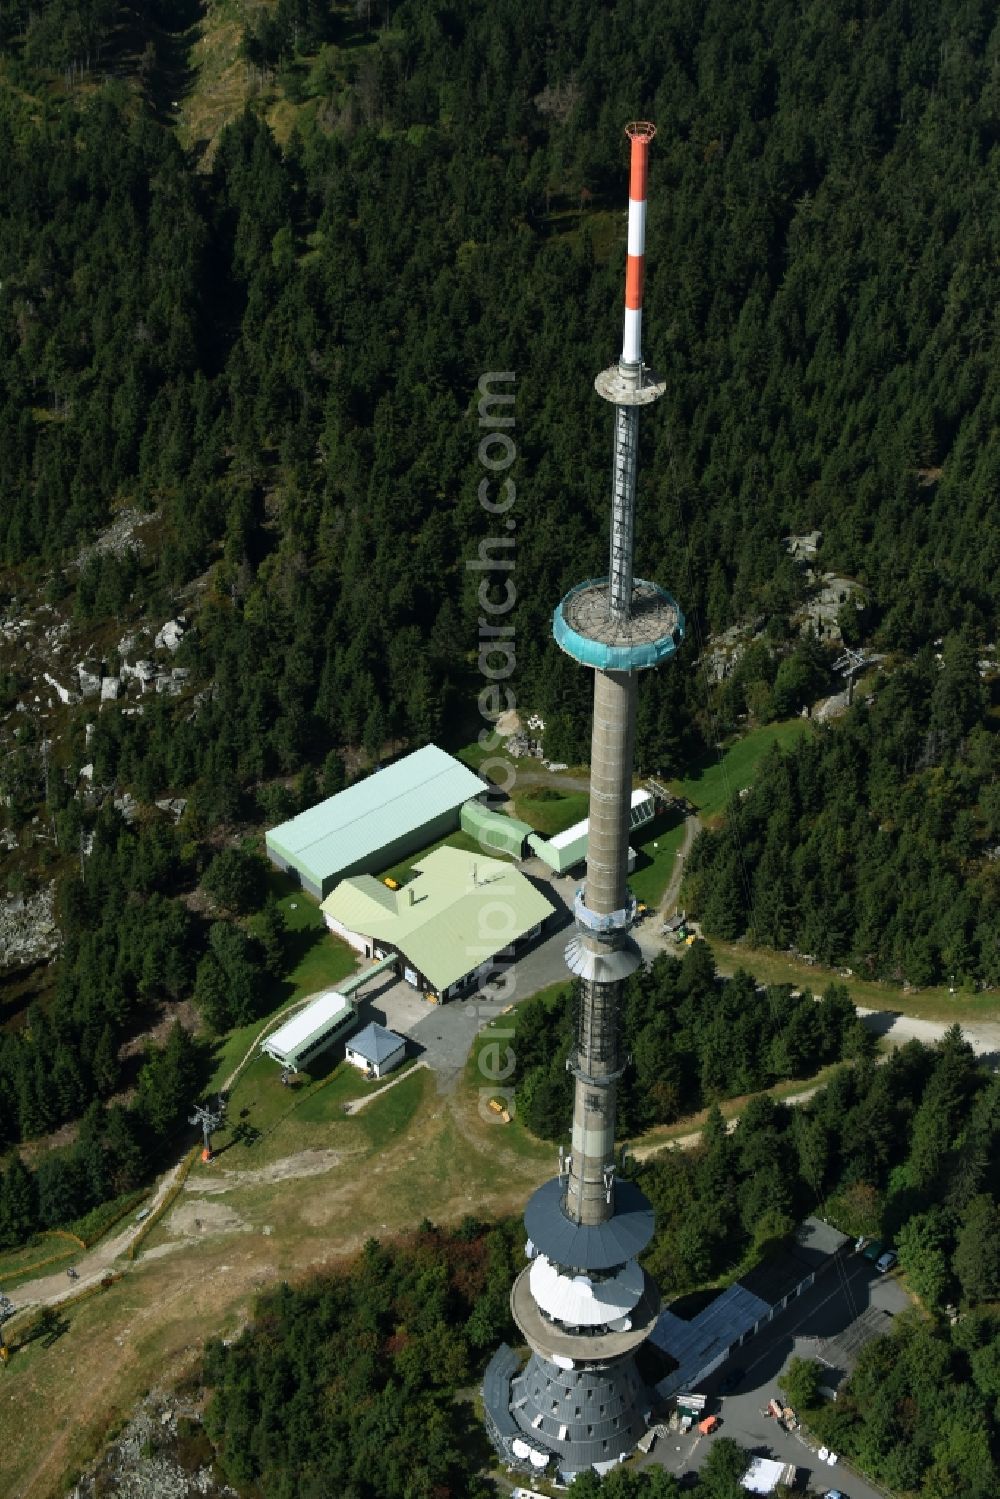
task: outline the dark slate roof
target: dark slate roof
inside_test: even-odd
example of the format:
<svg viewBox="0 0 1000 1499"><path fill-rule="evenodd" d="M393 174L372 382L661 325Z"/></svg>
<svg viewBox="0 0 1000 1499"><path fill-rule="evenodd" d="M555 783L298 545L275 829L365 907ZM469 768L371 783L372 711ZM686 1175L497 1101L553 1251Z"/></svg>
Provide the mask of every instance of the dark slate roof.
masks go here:
<svg viewBox="0 0 1000 1499"><path fill-rule="evenodd" d="M405 1044L404 1038L375 1022L372 1022L350 1040L348 1044L351 1050L373 1064L380 1064Z"/></svg>
<svg viewBox="0 0 1000 1499"><path fill-rule="evenodd" d="M484 1406L500 1439L511 1439L521 1434L510 1412L511 1381L520 1371L520 1362L518 1355L503 1342L492 1357L484 1373L483 1384Z"/></svg>
<svg viewBox="0 0 1000 1499"><path fill-rule="evenodd" d="M614 1216L598 1226L583 1226L568 1218L562 1208L564 1184L558 1177L546 1183L533 1194L526 1207L524 1219L528 1235L535 1247L548 1258L563 1267L581 1270L606 1269L634 1258L650 1243L655 1226L653 1209L643 1193L632 1182L618 1181L614 1186Z"/></svg>
<svg viewBox="0 0 1000 1499"><path fill-rule="evenodd" d="M622 1455L632 1452L645 1428L645 1417L654 1404L654 1397L641 1380L632 1355L601 1368L582 1366L563 1371L534 1353L511 1385L511 1411L524 1439L531 1447L555 1454L561 1474L581 1472L598 1463L615 1464Z"/></svg>
<svg viewBox="0 0 1000 1499"><path fill-rule="evenodd" d="M817 1218L809 1218L799 1225L792 1240L786 1246L741 1277L739 1283L773 1307L799 1286L809 1274L816 1275L848 1241L846 1236Z"/></svg>
<svg viewBox="0 0 1000 1499"><path fill-rule="evenodd" d="M770 1316L771 1305L751 1292L741 1282L736 1282L715 1298L692 1319L686 1321L668 1309L663 1311L651 1336L652 1343L675 1360L678 1366L656 1383L659 1394L665 1398L680 1390L692 1389L699 1383L704 1373L744 1335Z"/></svg>

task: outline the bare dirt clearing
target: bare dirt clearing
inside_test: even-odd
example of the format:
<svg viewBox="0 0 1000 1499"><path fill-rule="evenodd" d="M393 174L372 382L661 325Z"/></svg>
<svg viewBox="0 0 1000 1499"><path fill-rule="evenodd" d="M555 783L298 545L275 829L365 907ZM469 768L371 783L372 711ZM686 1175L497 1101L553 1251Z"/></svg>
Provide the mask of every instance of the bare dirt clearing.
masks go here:
<svg viewBox="0 0 1000 1499"><path fill-rule="evenodd" d="M182 1203L173 1209L166 1221L166 1231L173 1236L193 1237L208 1234L224 1234L249 1231L250 1226L230 1206L201 1199Z"/></svg>
<svg viewBox="0 0 1000 1499"><path fill-rule="evenodd" d="M341 1165L347 1157L347 1152L328 1149L309 1149L271 1163L257 1170L220 1170L218 1175L189 1178L185 1185L185 1193L196 1193L206 1196L222 1194L243 1187L271 1184L289 1180L323 1175Z"/></svg>

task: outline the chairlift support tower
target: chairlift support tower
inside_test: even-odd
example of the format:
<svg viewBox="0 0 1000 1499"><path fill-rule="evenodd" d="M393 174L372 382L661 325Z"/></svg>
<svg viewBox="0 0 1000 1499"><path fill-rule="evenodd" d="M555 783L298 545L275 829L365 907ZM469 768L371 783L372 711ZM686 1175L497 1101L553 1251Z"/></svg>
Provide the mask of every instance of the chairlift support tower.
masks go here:
<svg viewBox="0 0 1000 1499"><path fill-rule="evenodd" d="M0 1293L0 1362L6 1363L9 1357L10 1350L4 1338L3 1329L4 1324L13 1317L17 1309L11 1299L4 1294Z"/></svg>
<svg viewBox="0 0 1000 1499"><path fill-rule="evenodd" d="M508 1379L508 1411L486 1409L489 1433L507 1460L543 1467L552 1458L564 1480L592 1467L602 1471L631 1454L649 1421L652 1397L635 1368L635 1351L654 1328L659 1312L659 1292L636 1258L653 1237L654 1213L644 1195L615 1171L616 1084L625 1066L617 1033L622 986L643 960L631 932L638 902L627 886L637 674L674 656L684 636L684 618L674 598L658 585L634 576L634 542L640 412L663 396L666 384L643 359L641 339L648 151L656 129L645 121L625 127L631 146L624 332L621 358L595 378L596 392L614 408L609 568L607 574L572 588L553 613L553 634L560 648L595 674L586 881L575 897L576 930L566 949L567 967L580 982L574 1049L567 1064L575 1079L571 1148L560 1152L558 1175L532 1195L525 1214L530 1264L516 1280L511 1297L514 1318L532 1351L526 1368ZM489 1368L483 1390L498 1388L495 1369L509 1368L509 1350L501 1349Z"/></svg>
<svg viewBox="0 0 1000 1499"><path fill-rule="evenodd" d="M189 1118L189 1124L201 1126L203 1134L202 1161L208 1163L213 1159L211 1136L222 1125L225 1115L225 1102L220 1096L214 1109L209 1105L195 1105L193 1114Z"/></svg>
<svg viewBox="0 0 1000 1499"><path fill-rule="evenodd" d="M843 653L834 663L833 669L846 676L848 683L848 706L852 705L855 679L869 662L869 658L864 651L859 651L846 646Z"/></svg>

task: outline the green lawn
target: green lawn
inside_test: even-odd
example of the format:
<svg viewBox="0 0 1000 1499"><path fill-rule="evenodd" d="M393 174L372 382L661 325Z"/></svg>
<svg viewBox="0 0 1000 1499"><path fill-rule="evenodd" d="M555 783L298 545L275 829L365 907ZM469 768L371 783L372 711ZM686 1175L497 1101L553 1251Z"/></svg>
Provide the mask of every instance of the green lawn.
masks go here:
<svg viewBox="0 0 1000 1499"><path fill-rule="evenodd" d="M281 1083L281 1069L271 1058L259 1054L245 1067L230 1097L226 1127L218 1133L217 1154L227 1156L227 1165L234 1169L256 1165L317 1143L316 1126L336 1127L338 1136L361 1135L362 1141L378 1130L384 1103L377 1099L354 1120L344 1114L345 1103L376 1093L386 1086L386 1079L370 1081L345 1060L342 1040L316 1059L287 1086ZM257 1133L248 1144L233 1138L233 1132L242 1123ZM400 1104L386 1108L387 1118L398 1118L403 1110ZM413 1091L407 1081L392 1091L411 1096ZM360 1128L371 1112L376 1116L375 1126ZM403 1071L413 1066L412 1058L403 1064ZM323 1143L330 1143L330 1134L324 1134Z"/></svg>
<svg viewBox="0 0 1000 1499"><path fill-rule="evenodd" d="M703 818L712 818L723 812L731 796L751 783L758 762L774 742L786 747L812 728L811 720L796 718L778 723L768 724L754 730L720 753L709 754L685 776L670 783L673 788L692 803Z"/></svg>
<svg viewBox="0 0 1000 1499"><path fill-rule="evenodd" d="M589 794L584 791L559 791L554 797L539 797L539 788L531 787L522 792L514 790L513 795L516 816L528 824L538 833L549 836L562 832L588 816Z"/></svg>
<svg viewBox="0 0 1000 1499"><path fill-rule="evenodd" d="M720 972L729 974L739 966L752 973L758 982L769 984L786 983L821 994L831 982L846 988L855 1004L875 1010L894 1011L942 1024L1000 1020L1000 994L995 990L973 993L959 988L952 996L946 986L906 993L898 986L860 978L855 975L843 977L840 969L808 964L788 954L750 947L747 943L728 943L708 936Z"/></svg>
<svg viewBox="0 0 1000 1499"><path fill-rule="evenodd" d="M517 1084L516 1056L517 1052L516 1031L518 1011L514 1009L491 1022L478 1034L466 1064L462 1087L466 1107L481 1115L483 1106L487 1108L489 1097ZM541 1141L527 1130L515 1112L509 1123L497 1122L497 1145L516 1155L534 1161L540 1161L552 1156L554 1148L550 1142ZM546 1004L553 1004L569 987L569 980L557 982L542 989L530 998L532 1004L539 1000ZM506 1071L508 1046L515 1056L515 1068L509 1079L495 1080L492 1074ZM488 1048L500 1048L483 1057Z"/></svg>
<svg viewBox="0 0 1000 1499"><path fill-rule="evenodd" d="M25 1279L34 1278L34 1267L48 1261L37 1273L42 1274L57 1273L82 1256L84 1251L68 1239L56 1238L40 1238L36 1243L5 1251L0 1254L0 1288L5 1290Z"/></svg>
<svg viewBox="0 0 1000 1499"><path fill-rule="evenodd" d="M389 1090L357 1115L356 1120L372 1148L382 1148L408 1128L424 1101L432 1094L434 1087L431 1074L423 1067Z"/></svg>
<svg viewBox="0 0 1000 1499"><path fill-rule="evenodd" d="M636 863L634 871L629 877L629 885L637 898L651 908L658 906L671 876L684 835L684 818L676 813L669 813L656 819L630 836L630 841L636 850Z"/></svg>

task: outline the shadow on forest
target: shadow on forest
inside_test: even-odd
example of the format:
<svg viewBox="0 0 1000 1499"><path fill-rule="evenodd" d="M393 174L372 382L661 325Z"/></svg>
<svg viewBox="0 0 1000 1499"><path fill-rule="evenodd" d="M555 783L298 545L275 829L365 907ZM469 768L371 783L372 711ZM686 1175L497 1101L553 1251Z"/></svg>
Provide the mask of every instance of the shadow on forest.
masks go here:
<svg viewBox="0 0 1000 1499"><path fill-rule="evenodd" d="M155 52L155 65L147 81L147 94L153 111L160 123L169 123L175 115L180 101L192 85L195 71L190 60L193 46L197 39L196 24L203 14L203 6L195 0L190 3L178 4L169 29L156 29L154 40Z"/></svg>
<svg viewBox="0 0 1000 1499"><path fill-rule="evenodd" d="M41 961L31 965L12 970L0 978L0 1024L5 1030L19 1015L25 1015L32 1004L43 1002L54 986L53 965L47 961Z"/></svg>
<svg viewBox="0 0 1000 1499"><path fill-rule="evenodd" d="M870 1010L864 1018L865 1028L879 1039L890 1038L897 1023L902 1022L906 1024L909 1018L904 1012L888 1009L882 1010ZM990 1071L997 1071L1000 1067L1000 1051L976 1053L976 1065Z"/></svg>
<svg viewBox="0 0 1000 1499"><path fill-rule="evenodd" d="M683 780L697 785L707 774L718 771L722 759L733 743L720 742L704 750L690 759L685 759L683 763Z"/></svg>
<svg viewBox="0 0 1000 1499"><path fill-rule="evenodd" d="M139 79L153 116L162 124L169 124L181 99L191 86L195 74L189 56L197 37L196 28L205 13L204 0L152 0L147 4L123 9L121 22L107 35L99 49L93 73L110 77Z"/></svg>

